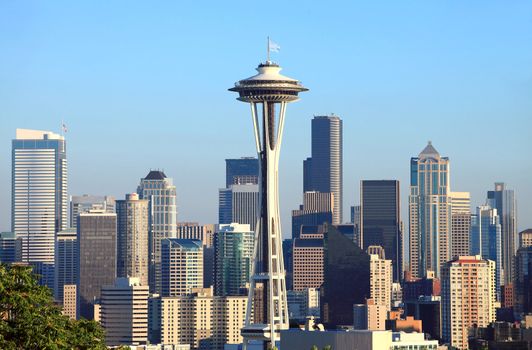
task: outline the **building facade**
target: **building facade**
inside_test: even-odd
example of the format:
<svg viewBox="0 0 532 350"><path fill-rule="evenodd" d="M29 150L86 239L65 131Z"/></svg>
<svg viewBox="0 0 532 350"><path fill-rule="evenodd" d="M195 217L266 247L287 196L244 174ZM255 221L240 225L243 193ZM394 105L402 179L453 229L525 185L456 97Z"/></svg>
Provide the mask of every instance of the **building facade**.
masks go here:
<svg viewBox="0 0 532 350"><path fill-rule="evenodd" d="M77 264L79 260L78 253L77 234L77 230L70 227L69 229L57 232L55 240L55 262L54 297L56 302L63 303L63 291L65 285L74 285L77 283L78 275L77 277L78 268Z"/></svg>
<svg viewBox="0 0 532 350"><path fill-rule="evenodd" d="M11 232L0 232L0 263L8 264L16 261L16 237L15 233Z"/></svg>
<svg viewBox="0 0 532 350"><path fill-rule="evenodd" d="M245 294L245 289L251 275L252 263L254 251L254 234L249 225L245 225L233 223L226 225L218 225L215 234L215 244L214 249L215 253L214 268L214 281L215 295L220 296L237 295L241 295Z"/></svg>
<svg viewBox="0 0 532 350"><path fill-rule="evenodd" d="M228 188L232 185L237 184L258 184L259 170L259 163L257 158L253 157L241 157L243 158L231 159L226 159L226 188Z"/></svg>
<svg viewBox="0 0 532 350"><path fill-rule="evenodd" d="M332 115L330 116L315 116L312 120L312 142L311 157L306 159L303 166L304 187L303 192L314 191L332 193L334 201L333 210L333 224L342 224L343 196L343 138L342 121L339 116Z"/></svg>
<svg viewBox="0 0 532 350"><path fill-rule="evenodd" d="M381 246L370 246L368 249L368 253L370 257L370 296L373 300L374 304L384 306L386 311L391 311L392 282L393 283L392 261L388 259L385 259L384 250ZM374 254L371 249L375 247L379 248L384 252L380 254ZM386 318L386 312L385 313L385 320Z"/></svg>
<svg viewBox="0 0 532 350"><path fill-rule="evenodd" d="M54 239L55 233L68 228L67 165L66 142L63 136L47 131L16 129L16 138L12 142L12 221L11 231L15 233L20 248L17 255L17 260L29 264L34 267L34 272L40 276L40 283L54 289Z"/></svg>
<svg viewBox="0 0 532 350"><path fill-rule="evenodd" d="M501 299L500 294L502 285L504 284L504 273L502 261L501 230L500 220L496 209L486 206L481 206L476 208L476 214L472 216L471 233L471 254L476 255L480 255L484 259L492 260L495 264L495 283L497 299L499 302Z"/></svg>
<svg viewBox="0 0 532 350"><path fill-rule="evenodd" d="M78 270L77 292L78 292L80 316L90 320L94 318L94 302L100 299L101 286L113 284L117 276L116 268L117 262L117 221L115 213L106 213L101 210L92 210L86 213L81 213L78 218L77 239L78 260L77 264Z"/></svg>
<svg viewBox="0 0 532 350"><path fill-rule="evenodd" d="M147 286L149 282L149 275L148 271L149 259L149 201L145 199L140 199L137 193L127 194L125 200L116 200L117 226L117 276L126 278L129 277L137 277L142 285Z"/></svg>
<svg viewBox="0 0 532 350"><path fill-rule="evenodd" d="M503 183L495 183L495 187L493 191L488 191L487 198L487 204L496 210L500 218L501 229L502 249L502 262L504 273L504 284L508 283L512 283L514 274L514 258L517 251L518 245L516 210L516 202L513 190L506 189L506 185Z"/></svg>
<svg viewBox="0 0 532 350"><path fill-rule="evenodd" d="M303 291L312 288L320 288L324 280L324 255L323 238L307 238L303 236L302 237L293 239L292 258L293 291Z"/></svg>
<svg viewBox="0 0 532 350"><path fill-rule="evenodd" d="M257 222L259 206L259 188L258 184L248 183L246 184L235 184L223 189L219 189L219 224L229 224L233 223L246 224L250 225L251 229L254 230Z"/></svg>
<svg viewBox="0 0 532 350"><path fill-rule="evenodd" d="M243 340L240 331L244 324L247 301L247 296L231 296L221 297L212 295L212 289L195 289L191 295L176 297L163 297L160 301L160 338L162 344L189 344L192 349L224 350L224 344L241 344Z"/></svg>
<svg viewBox="0 0 532 350"><path fill-rule="evenodd" d="M75 228L77 227L77 219L80 213L86 212L93 209L100 210L107 212L114 213L115 211L115 198L111 196L107 196L89 195L85 194L81 195L70 196L70 200L69 219L70 227Z"/></svg>
<svg viewBox="0 0 532 350"><path fill-rule="evenodd" d="M410 270L414 277L423 277L429 271L435 271L437 278L440 273L441 266L450 260L451 251L451 203L449 198L450 190L450 163L448 158L441 156L430 142L417 157L412 159L410 163L411 173L409 204L410 236Z"/></svg>
<svg viewBox="0 0 532 350"><path fill-rule="evenodd" d="M173 183L173 179L167 177L163 171L151 170L146 177L141 179L137 191L140 199L145 199L149 201L149 245L148 249L149 253L149 283L151 291L159 294L161 290L161 241L165 238L177 238L177 199L176 188Z"/></svg>
<svg viewBox="0 0 532 350"><path fill-rule="evenodd" d="M139 278L118 278L113 285L103 286L101 290L101 299L100 308L101 322L102 326L105 330L105 342L107 346L132 345L137 345L146 344L148 339L148 308L149 286L141 284Z"/></svg>
<svg viewBox="0 0 532 350"><path fill-rule="evenodd" d="M303 193L303 204L296 210L292 210L292 238L299 238L301 234L301 230L302 226L317 226L326 223L332 224L333 217L334 197L333 193L325 192L309 191Z"/></svg>
<svg viewBox="0 0 532 350"><path fill-rule="evenodd" d="M493 261L483 260L480 255L455 258L445 264L442 270L442 331L443 341L448 342L451 346L461 349L468 349L468 330L475 325L479 327L485 327L495 320L495 265Z"/></svg>
<svg viewBox="0 0 532 350"><path fill-rule="evenodd" d="M470 196L470 192L450 192L451 204L451 257L465 256L470 255L470 242L471 219Z"/></svg>
<svg viewBox="0 0 532 350"><path fill-rule="evenodd" d="M363 249L367 250L369 246L383 246L387 259L392 261L394 282L401 279L403 270L402 265L403 246L402 238L400 212L400 200L399 181L395 180L362 180L360 184L360 229Z"/></svg>
<svg viewBox="0 0 532 350"><path fill-rule="evenodd" d="M185 295L190 294L192 289L203 288L203 246L201 241L195 240L191 240L168 238L162 241L161 279L162 281L161 295L165 297Z"/></svg>

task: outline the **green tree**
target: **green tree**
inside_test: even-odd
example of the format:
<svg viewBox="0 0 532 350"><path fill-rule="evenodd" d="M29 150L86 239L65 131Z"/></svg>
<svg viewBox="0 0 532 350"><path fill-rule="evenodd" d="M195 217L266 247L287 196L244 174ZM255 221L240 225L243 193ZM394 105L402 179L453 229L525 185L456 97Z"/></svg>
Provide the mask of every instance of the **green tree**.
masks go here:
<svg viewBox="0 0 532 350"><path fill-rule="evenodd" d="M51 292L47 287L39 285L36 277L32 272L31 267L19 265L0 265L0 349L76 349L80 350L91 349L106 349L104 341L104 330L97 322L85 320L72 320L61 314L60 308L54 304Z"/></svg>

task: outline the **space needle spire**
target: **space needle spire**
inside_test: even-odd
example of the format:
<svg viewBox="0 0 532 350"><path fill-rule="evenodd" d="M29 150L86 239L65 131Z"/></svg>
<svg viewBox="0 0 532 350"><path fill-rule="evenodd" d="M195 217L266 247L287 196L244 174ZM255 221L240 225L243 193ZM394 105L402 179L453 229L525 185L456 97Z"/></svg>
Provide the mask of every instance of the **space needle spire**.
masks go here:
<svg viewBox="0 0 532 350"><path fill-rule="evenodd" d="M280 74L281 67L268 59L257 67L258 74L238 82L229 90L239 93L238 100L250 104L253 127L260 168L259 189L260 213L256 224L254 256L251 274L245 323L241 333L244 339L244 350L246 350L250 340L262 341L265 349L273 348L280 339L280 331L289 328L287 299L282 247L282 239L279 208L278 177L279 158L287 103L297 101L299 92L309 91L298 81Z"/></svg>

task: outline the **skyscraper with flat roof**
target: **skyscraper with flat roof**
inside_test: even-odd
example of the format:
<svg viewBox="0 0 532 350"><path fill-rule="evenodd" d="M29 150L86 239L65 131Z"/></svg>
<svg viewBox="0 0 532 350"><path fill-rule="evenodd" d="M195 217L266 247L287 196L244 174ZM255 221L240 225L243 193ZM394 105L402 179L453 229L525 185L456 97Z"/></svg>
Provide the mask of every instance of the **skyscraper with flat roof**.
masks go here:
<svg viewBox="0 0 532 350"><path fill-rule="evenodd" d="M254 233L247 224L245 225L233 223L228 225L218 225L215 234L215 240L214 281L215 295L220 296L237 295L241 295L249 282L251 272L254 249Z"/></svg>
<svg viewBox="0 0 532 350"><path fill-rule="evenodd" d="M172 178L168 178L163 171L155 170L151 170L146 177L141 179L140 183L137 190L140 199L144 199L149 200L149 269L149 280L150 290L156 293L160 293L161 289L161 241L165 238L177 238L177 202L176 187L174 186Z"/></svg>
<svg viewBox="0 0 532 350"><path fill-rule="evenodd" d="M162 285L161 296L165 297L170 296L188 295L195 288L203 288L203 246L201 241L184 239L166 238L161 243L161 273L161 277Z"/></svg>
<svg viewBox="0 0 532 350"><path fill-rule="evenodd" d="M75 228L77 227L77 218L80 213L88 211L92 209L100 209L111 213L115 212L115 198L111 196L90 195L85 194L81 195L70 196L70 207L69 211L70 217L69 221L70 223L70 227Z"/></svg>
<svg viewBox="0 0 532 350"><path fill-rule="evenodd" d="M63 136L48 131L16 129L16 137L12 142L12 230L20 244L18 260L34 266L34 272L41 276L40 283L53 289L54 267L54 236L56 232L66 229L68 215L66 142Z"/></svg>
<svg viewBox="0 0 532 350"><path fill-rule="evenodd" d="M258 184L259 168L259 163L257 158L253 157L241 157L243 158L231 159L226 159L226 189L232 185L237 184Z"/></svg>
<svg viewBox="0 0 532 350"><path fill-rule="evenodd" d="M450 192L451 206L451 257L465 256L470 255L470 240L471 220L470 197L470 192Z"/></svg>
<svg viewBox="0 0 532 350"><path fill-rule="evenodd" d="M491 207L497 209L497 212L500 218L502 246L502 262L504 273L504 284L510 283L513 281L514 273L514 258L516 254L518 246L518 241L516 217L516 202L513 190L506 189L505 184L501 182L495 183L494 191L488 191L487 198L487 204Z"/></svg>
<svg viewBox="0 0 532 350"><path fill-rule="evenodd" d="M100 299L100 288L105 285L113 284L116 278L117 250L116 217L116 213L106 213L101 210L92 210L86 213L81 213L78 218L77 238L78 260L78 274L77 291L80 303L79 308L81 316L87 319L93 319L94 301Z"/></svg>
<svg viewBox="0 0 532 350"><path fill-rule="evenodd" d="M411 176L409 202L410 240L410 270L414 277L424 277L428 271L434 271L437 277L439 277L441 266L450 260L451 250L451 217L450 186L450 163L448 158L442 157L430 142L418 156L410 159Z"/></svg>
<svg viewBox="0 0 532 350"><path fill-rule="evenodd" d="M65 285L76 285L78 277L77 275L78 269L78 255L77 232L74 227L58 232L55 239L55 264L54 293L54 297L57 302L63 303L64 296L63 293Z"/></svg>
<svg viewBox="0 0 532 350"><path fill-rule="evenodd" d="M251 229L254 230L255 228L259 212L259 188L258 184L248 183L246 184L235 184L223 189L219 189L219 224L229 224L233 223L246 224L250 225Z"/></svg>
<svg viewBox="0 0 532 350"><path fill-rule="evenodd" d="M138 277L141 285L148 285L148 274L149 250L148 246L149 220L149 200L140 200L138 194L135 193L131 194L127 194L125 200L116 200L117 222L117 277Z"/></svg>
<svg viewBox="0 0 532 350"><path fill-rule="evenodd" d="M333 219L334 197L332 193L327 193L312 191L304 192L303 197L303 203L298 210L292 210L292 238L299 238L301 233L301 227L310 225L313 226L322 225L325 223L331 224Z"/></svg>
<svg viewBox="0 0 532 350"><path fill-rule="evenodd" d="M392 260L393 272L393 281L400 281L402 274L402 254L403 256L400 211L400 200L399 181L395 180L362 180L360 184L360 198L361 202L360 211L360 231L362 234L362 241L364 250L371 246L380 246L384 249L387 259Z"/></svg>
<svg viewBox="0 0 532 350"><path fill-rule="evenodd" d="M333 216L333 224L342 224L343 196L343 140L342 121L339 116L332 115L330 116L315 116L312 120L312 145L311 156L304 161L303 169L304 185L304 192L312 191L327 192L333 193L334 197Z"/></svg>

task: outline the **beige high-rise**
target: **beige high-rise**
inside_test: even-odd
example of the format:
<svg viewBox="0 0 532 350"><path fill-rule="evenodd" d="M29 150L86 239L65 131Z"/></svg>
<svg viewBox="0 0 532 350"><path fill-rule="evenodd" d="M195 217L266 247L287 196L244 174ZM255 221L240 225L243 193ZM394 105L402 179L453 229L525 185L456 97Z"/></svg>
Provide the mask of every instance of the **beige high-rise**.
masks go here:
<svg viewBox="0 0 532 350"><path fill-rule="evenodd" d="M116 200L117 220L117 276L126 278L129 277L135 277L139 278L140 284L144 286L148 285L148 278L149 250L148 244L149 240L149 200L145 199L139 199L138 194L135 193L126 195L126 200Z"/></svg>
<svg viewBox="0 0 532 350"><path fill-rule="evenodd" d="M375 246L371 246L367 248L370 255L370 295L376 305L381 305L385 307L388 312L391 308L391 301L393 277L392 265L392 261L384 259L384 250L382 247L378 247L382 252L379 254L373 254Z"/></svg>
<svg viewBox="0 0 532 350"><path fill-rule="evenodd" d="M223 297L213 296L212 289L195 289L191 295L178 297L163 297L160 302L161 328L161 344L190 344L192 349L206 348L213 350L222 350L225 344L240 344L243 340L240 331L244 324L247 301L247 296L229 296Z"/></svg>
<svg viewBox="0 0 532 350"><path fill-rule="evenodd" d="M495 263L490 260L483 260L480 255L475 256L464 256L451 260L442 267L442 288L441 292L442 308L442 320L443 340L458 349L468 349L468 329L476 325L480 327L486 327L495 320L495 303L496 299L495 284Z"/></svg>
<svg viewBox="0 0 532 350"><path fill-rule="evenodd" d="M470 240L471 220L470 197L470 192L450 192L451 206L451 257L466 256L470 254Z"/></svg>
<svg viewBox="0 0 532 350"><path fill-rule="evenodd" d="M109 346L146 344L148 333L148 307L149 287L146 285L141 285L139 278L118 278L113 286L104 286L101 290L101 323L106 333L106 345Z"/></svg>

